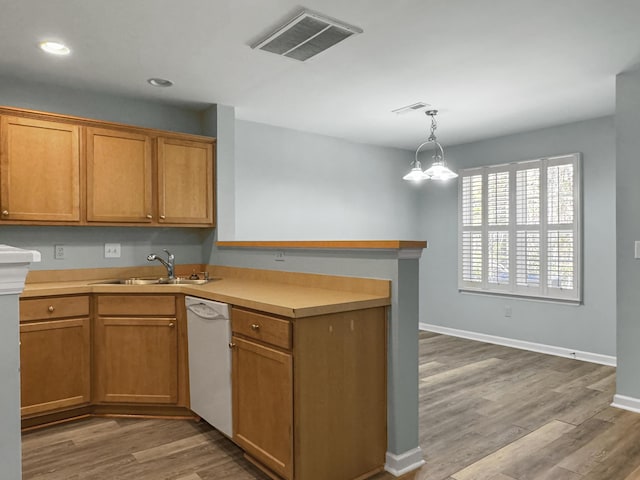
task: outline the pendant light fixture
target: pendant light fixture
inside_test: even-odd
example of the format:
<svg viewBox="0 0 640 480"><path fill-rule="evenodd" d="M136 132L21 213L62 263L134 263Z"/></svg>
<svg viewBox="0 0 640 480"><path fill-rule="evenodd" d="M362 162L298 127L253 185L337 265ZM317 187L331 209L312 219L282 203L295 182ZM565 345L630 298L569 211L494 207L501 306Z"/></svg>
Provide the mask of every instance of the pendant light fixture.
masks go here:
<svg viewBox="0 0 640 480"><path fill-rule="evenodd" d="M447 167L444 157L443 148L437 140L435 134L437 127L435 116L439 112L436 110L429 110L424 113L431 117L431 131L427 141L423 142L417 149L415 153L415 158L411 165L412 167L409 173L404 176L403 179L417 183L429 179L443 181L458 177L458 175ZM418 159L418 154L422 147L431 143L434 144L435 150L433 156L433 163L427 170L423 171L420 161Z"/></svg>

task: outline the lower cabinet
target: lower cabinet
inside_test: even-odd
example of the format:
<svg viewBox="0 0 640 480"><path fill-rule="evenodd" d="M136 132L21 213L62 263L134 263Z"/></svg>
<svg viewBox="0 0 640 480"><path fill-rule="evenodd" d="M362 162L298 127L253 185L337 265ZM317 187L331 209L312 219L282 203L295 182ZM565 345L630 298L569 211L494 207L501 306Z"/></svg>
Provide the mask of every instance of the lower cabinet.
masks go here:
<svg viewBox="0 0 640 480"><path fill-rule="evenodd" d="M260 344L236 337L232 339L233 351L233 381L234 441L251 456L284 478L292 478L293 464L293 440L292 355Z"/></svg>
<svg viewBox="0 0 640 480"><path fill-rule="evenodd" d="M384 468L386 448L386 341L387 313L385 307L291 319L237 307L231 307L232 355L233 439L246 453L246 457L271 477L289 480L352 480L368 478ZM189 404L187 337L183 295L153 294L99 294L92 297L77 295L22 300L20 321L22 417L33 425L72 413L76 406L87 413L168 414L185 411Z"/></svg>
<svg viewBox="0 0 640 480"><path fill-rule="evenodd" d="M234 440L246 453L249 459L273 477L281 477L288 480L352 480L366 478L382 470L385 462L386 439L386 311L383 307L290 320L239 308L232 308L232 319Z"/></svg>
<svg viewBox="0 0 640 480"><path fill-rule="evenodd" d="M90 367L91 351L89 309L89 300L87 296L71 296L24 300L20 303L21 317L20 329L21 415L26 417L89 404L91 400Z"/></svg>
<svg viewBox="0 0 640 480"><path fill-rule="evenodd" d="M178 319L176 315L176 300L174 295L99 295L96 300L95 335L94 340L95 376L94 386L95 392L94 403L105 403L177 404L179 384L178 379L179 363L178 340Z"/></svg>

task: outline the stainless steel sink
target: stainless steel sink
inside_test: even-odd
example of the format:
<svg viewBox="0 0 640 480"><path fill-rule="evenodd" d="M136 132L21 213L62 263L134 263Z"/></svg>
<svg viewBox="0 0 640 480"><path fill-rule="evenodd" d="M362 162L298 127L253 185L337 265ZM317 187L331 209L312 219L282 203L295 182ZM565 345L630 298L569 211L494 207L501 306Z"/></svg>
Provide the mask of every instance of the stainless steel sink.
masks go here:
<svg viewBox="0 0 640 480"><path fill-rule="evenodd" d="M121 279L111 279L94 282L91 284L96 284L107 285L111 284L116 285L168 285L185 284L200 285L205 284L216 278L206 279L196 279L177 277L172 279L165 277L131 277L133 278Z"/></svg>
<svg viewBox="0 0 640 480"><path fill-rule="evenodd" d="M208 283L209 280L205 279L194 279L183 277L177 277L172 279L166 278L160 278L158 282L160 284L192 284L199 285Z"/></svg>
<svg viewBox="0 0 640 480"><path fill-rule="evenodd" d="M159 278L141 277L135 277L122 280L121 283L127 285L144 285L157 284L161 283Z"/></svg>

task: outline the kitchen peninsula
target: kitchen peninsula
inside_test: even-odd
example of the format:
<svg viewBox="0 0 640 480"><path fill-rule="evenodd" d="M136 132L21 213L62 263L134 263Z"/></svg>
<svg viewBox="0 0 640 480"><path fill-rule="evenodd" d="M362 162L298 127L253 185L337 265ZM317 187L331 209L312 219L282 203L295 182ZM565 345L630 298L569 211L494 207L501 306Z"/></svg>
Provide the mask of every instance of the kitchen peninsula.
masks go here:
<svg viewBox="0 0 640 480"><path fill-rule="evenodd" d="M107 269L31 271L21 301L23 427L85 415L98 414L133 414L189 416L188 363L184 295L225 302L232 306L234 418L234 441L244 449L248 459L274 478L296 479L335 478L348 479L365 478L383 469L387 444L386 415L386 359L387 309L391 301L391 284L386 280L319 275L219 266L177 265L177 275L206 271L213 280L203 285L128 285L105 283L114 278L163 275L162 267L153 266ZM349 452L349 461L335 461ZM48 367L47 378L37 371ZM44 348L62 348L58 353ZM58 398L44 398L51 392ZM57 366L60 373L50 371Z"/></svg>

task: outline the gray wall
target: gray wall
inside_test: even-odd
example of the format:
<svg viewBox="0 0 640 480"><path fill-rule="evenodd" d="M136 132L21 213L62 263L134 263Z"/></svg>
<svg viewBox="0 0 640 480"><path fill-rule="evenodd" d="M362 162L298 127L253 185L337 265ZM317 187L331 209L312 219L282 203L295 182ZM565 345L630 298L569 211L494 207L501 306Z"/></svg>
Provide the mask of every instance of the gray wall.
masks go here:
<svg viewBox="0 0 640 480"><path fill-rule="evenodd" d="M0 76L0 105L23 108L90 118L99 120L123 123L142 127L153 128L196 134L202 134L202 120L198 111L184 108L97 92L87 91L13 78L8 76Z"/></svg>
<svg viewBox="0 0 640 480"><path fill-rule="evenodd" d="M218 215L235 218L233 225L221 225L217 232L221 239L232 240L409 239L415 239L418 232L417 201L420 191L402 180L411 160L410 152L355 143L333 138L245 121L236 121L234 129L225 129L230 135L235 129L235 156L218 157L218 172L224 172L225 197L232 201L218 202ZM244 267L390 279L392 283L392 304L390 313L388 349L388 451L393 454L402 454L418 447L418 338L416 334L418 319L418 260L398 260L396 252L286 250L284 262L275 262L272 250L219 248L213 247L209 263ZM230 119L218 117L218 140L224 141L223 125Z"/></svg>
<svg viewBox="0 0 640 480"><path fill-rule="evenodd" d="M418 235L416 200L418 191L401 179L411 162L411 152L350 142L340 139L244 121L236 121L235 182L235 240L401 239L413 239Z"/></svg>
<svg viewBox="0 0 640 480"><path fill-rule="evenodd" d="M86 227L68 227L0 226L0 242L18 247L39 250L42 255L42 262L34 265L34 269L57 269L125 266L146 264L146 254L166 248L175 254L178 263L201 263L203 258L204 239L211 237L211 230L176 228ZM4 77L0 77L0 105L32 109L117 122L146 127L198 134L202 133L202 124L215 131L215 124L210 126L201 112L149 102L98 93L47 85ZM122 243L122 257L118 259L104 259L104 243ZM64 260L53 260L53 249L56 244L65 244L66 256Z"/></svg>
<svg viewBox="0 0 640 480"><path fill-rule="evenodd" d="M235 150L236 141L235 136L235 111L233 107L218 105L216 111L217 140L216 151L217 207L216 223L219 240L235 240L236 209L235 174L236 169ZM250 198L244 201L251 201Z"/></svg>
<svg viewBox="0 0 640 480"><path fill-rule="evenodd" d="M205 257L203 251L206 247L205 242L210 236L211 229L111 227L0 226L0 242L25 249L40 251L43 260L33 265L32 270L72 269L118 267L141 265L149 265L145 257L152 252L164 255L161 249L165 248L175 254L177 264L201 263ZM122 256L118 258L104 258L104 243L120 243ZM63 245L65 249L65 260L54 259L54 245Z"/></svg>
<svg viewBox="0 0 640 480"><path fill-rule="evenodd" d="M431 183L423 187L421 236L430 242L421 262L420 322L441 326L612 356L616 355L615 208L615 137L613 117L606 117L546 129L445 148L448 160L455 168L504 163L566 153L582 152L584 212L583 219L583 305L577 306L557 303L515 299L485 295L458 293L457 286L457 182L446 185ZM640 175L637 158L639 133L637 129L634 134L633 164L638 170L624 172L622 178L635 186ZM640 238L640 224L636 221L637 235L626 235L628 251L634 238ZM627 201L629 207L640 204L640 196L636 193L633 201ZM512 318L504 317L505 306L512 306ZM628 211L629 218L637 218L637 214ZM633 257L629 254L624 257L628 262Z"/></svg>
<svg viewBox="0 0 640 480"><path fill-rule="evenodd" d="M618 350L617 394L640 399L640 379L637 368L640 363L640 324L639 320L640 304L640 260L634 259L634 241L640 240L640 215L638 211L640 204L640 162L638 158L640 154L640 70L621 74L617 77L616 131L617 165L616 169L617 187L617 327Z"/></svg>

